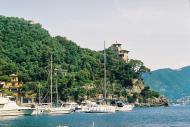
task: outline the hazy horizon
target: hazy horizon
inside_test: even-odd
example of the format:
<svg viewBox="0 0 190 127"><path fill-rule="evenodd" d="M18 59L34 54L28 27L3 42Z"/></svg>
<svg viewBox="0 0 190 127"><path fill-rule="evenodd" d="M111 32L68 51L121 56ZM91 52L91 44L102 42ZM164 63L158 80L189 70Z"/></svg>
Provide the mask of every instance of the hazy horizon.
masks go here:
<svg viewBox="0 0 190 127"><path fill-rule="evenodd" d="M143 61L145 65L154 70L162 68L167 68L178 69L190 65L189 59L190 49L190 7L189 0L141 0L143 1L135 0L98 0L94 1L84 0L77 1L71 0L57 0L53 1L49 0L43 0L39 1L35 0L14 0L16 1L7 0L5 1L1 1L0 10L0 15L19 17L29 20L33 20L40 23L43 27L49 31L52 36L60 35L66 37L70 40L72 40L82 47L94 50L103 50L103 42L106 41L107 47L116 41L123 44L124 48L130 51L129 57L133 59L138 59Z"/></svg>

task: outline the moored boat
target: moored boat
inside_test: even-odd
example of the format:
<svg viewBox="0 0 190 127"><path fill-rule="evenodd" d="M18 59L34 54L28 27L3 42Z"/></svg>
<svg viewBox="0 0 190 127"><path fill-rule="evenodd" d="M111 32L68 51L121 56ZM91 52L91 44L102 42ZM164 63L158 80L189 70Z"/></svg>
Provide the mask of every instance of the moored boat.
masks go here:
<svg viewBox="0 0 190 127"><path fill-rule="evenodd" d="M33 115L40 115L49 113L50 104L48 103L43 103L35 105L35 109L32 114Z"/></svg>
<svg viewBox="0 0 190 127"><path fill-rule="evenodd" d="M81 108L80 112L91 113L114 113L116 111L116 107L114 106L109 105L105 104L97 104L96 102L86 101L85 106L83 102L83 105L81 107Z"/></svg>
<svg viewBox="0 0 190 127"><path fill-rule="evenodd" d="M34 110L35 109L29 108L31 107L18 106L15 101L11 100L10 101L10 97L0 97L0 116L11 116L26 115L32 115L32 114Z"/></svg>
<svg viewBox="0 0 190 127"><path fill-rule="evenodd" d="M84 112L88 113L113 113L117 110L116 109L114 106L104 105L97 105L93 107L88 107L87 111Z"/></svg>
<svg viewBox="0 0 190 127"><path fill-rule="evenodd" d="M52 114L69 114L73 112L73 110L71 106L64 106L64 104L60 105L62 106L58 106L54 107L54 106L48 108L47 111L50 111L47 113Z"/></svg>
<svg viewBox="0 0 190 127"><path fill-rule="evenodd" d="M99 104L95 103L93 105L85 107L85 110L88 110L84 112L89 113L114 113L116 111L116 107L115 106L107 105L106 101L107 99L107 89L106 91L107 87L107 78L106 63L107 60L105 59L107 58L106 53L106 45L104 41L104 101L103 99L104 103L103 104Z"/></svg>

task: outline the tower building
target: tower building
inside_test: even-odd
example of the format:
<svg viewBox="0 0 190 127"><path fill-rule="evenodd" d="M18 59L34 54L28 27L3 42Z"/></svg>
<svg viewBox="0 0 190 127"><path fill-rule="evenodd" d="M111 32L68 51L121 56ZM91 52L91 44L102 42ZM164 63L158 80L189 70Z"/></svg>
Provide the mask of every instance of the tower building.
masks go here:
<svg viewBox="0 0 190 127"><path fill-rule="evenodd" d="M126 63L129 61L128 54L130 52L122 48L122 44L121 44L117 42L113 44L112 43L111 49L117 54L118 58L126 62Z"/></svg>

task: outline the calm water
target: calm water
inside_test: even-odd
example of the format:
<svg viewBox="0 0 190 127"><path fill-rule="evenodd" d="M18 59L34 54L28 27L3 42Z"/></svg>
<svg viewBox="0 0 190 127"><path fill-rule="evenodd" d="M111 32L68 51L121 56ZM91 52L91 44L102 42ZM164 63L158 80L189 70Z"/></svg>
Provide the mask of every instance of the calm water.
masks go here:
<svg viewBox="0 0 190 127"><path fill-rule="evenodd" d="M0 117L0 127L62 127L66 126L71 127L93 127L93 121L94 123L94 127L190 127L190 106L181 107L183 106L179 107L169 107L149 108L145 108L135 109L134 111L125 113L120 112L113 114L92 114L78 113L74 113L70 115L50 116L51 115L41 116L37 116L7 117Z"/></svg>

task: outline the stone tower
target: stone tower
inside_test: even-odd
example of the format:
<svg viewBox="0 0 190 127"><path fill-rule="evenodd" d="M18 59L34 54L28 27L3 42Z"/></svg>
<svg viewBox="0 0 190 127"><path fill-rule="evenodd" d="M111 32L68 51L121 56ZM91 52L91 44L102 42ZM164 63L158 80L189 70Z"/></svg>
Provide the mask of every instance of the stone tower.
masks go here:
<svg viewBox="0 0 190 127"><path fill-rule="evenodd" d="M118 58L126 62L126 63L129 61L128 54L130 52L122 48L122 44L121 44L117 42L113 44L112 43L111 49L117 54Z"/></svg>

